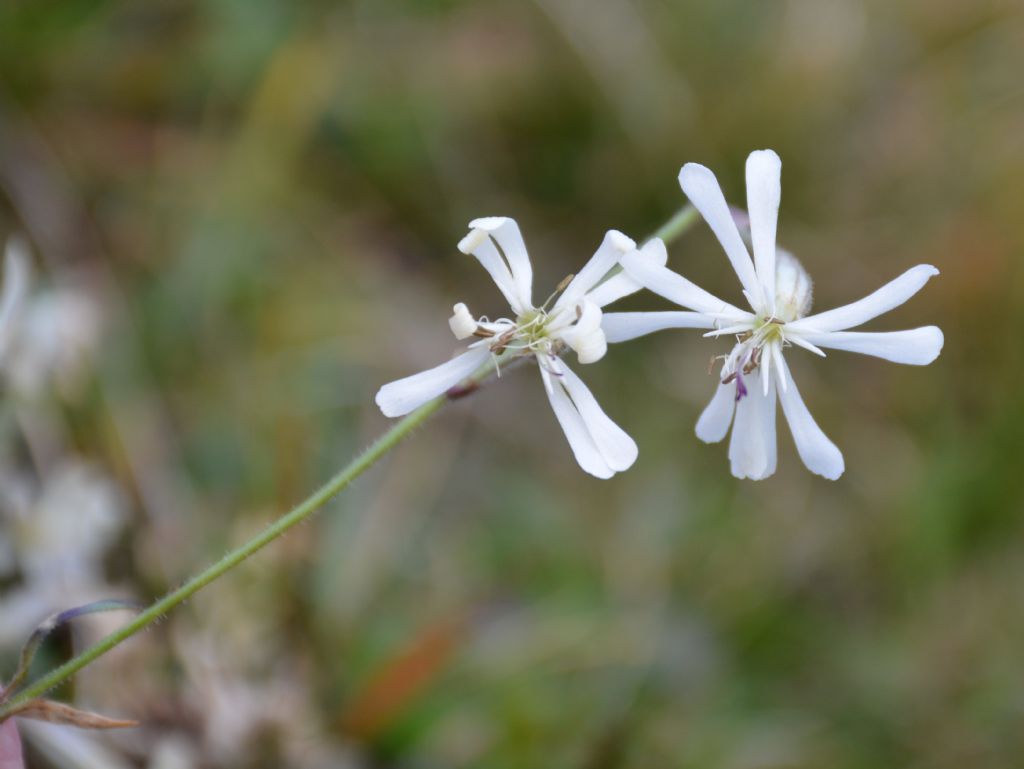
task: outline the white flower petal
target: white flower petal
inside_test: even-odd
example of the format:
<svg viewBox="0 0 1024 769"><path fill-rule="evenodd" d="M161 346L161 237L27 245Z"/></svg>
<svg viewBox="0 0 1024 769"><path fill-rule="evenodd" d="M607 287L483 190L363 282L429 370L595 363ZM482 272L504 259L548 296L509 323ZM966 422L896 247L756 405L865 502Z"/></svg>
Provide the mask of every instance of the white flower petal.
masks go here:
<svg viewBox="0 0 1024 769"><path fill-rule="evenodd" d="M923 264L912 268L900 276L863 299L838 308L806 317L793 322L788 327L796 331L808 331L819 332L840 331L858 326L903 304L921 289L929 279L940 273L934 266Z"/></svg>
<svg viewBox="0 0 1024 769"><path fill-rule="evenodd" d="M816 346L808 341L799 333L788 333L788 328L787 327L786 341L792 344L803 348L821 357L826 357L826 354Z"/></svg>
<svg viewBox="0 0 1024 769"><path fill-rule="evenodd" d="M775 257L777 221L781 195L781 160L773 150L761 150L750 153L746 165L746 188L755 270L771 312L774 316L775 288Z"/></svg>
<svg viewBox="0 0 1024 769"><path fill-rule="evenodd" d="M477 331L478 325L476 320L470 313L469 309L465 303L457 303L453 308L453 314L449 320L449 326L454 336L459 340L463 340L471 337Z"/></svg>
<svg viewBox="0 0 1024 769"><path fill-rule="evenodd" d="M761 361L760 380L762 384L762 391L764 395L767 395L769 387L772 381L771 374L771 368L778 345L769 342L762 350Z"/></svg>
<svg viewBox="0 0 1024 769"><path fill-rule="evenodd" d="M853 332L805 333L799 335L806 341L821 347L859 353L873 356L898 363L913 365L928 365L937 358L943 346L944 338L942 331L933 325L910 330L891 332Z"/></svg>
<svg viewBox="0 0 1024 769"><path fill-rule="evenodd" d="M375 401L385 415L389 417L398 417L409 413L425 403L442 394L475 372L490 357L490 351L486 346L472 349L436 367L382 386L376 395Z"/></svg>
<svg viewBox="0 0 1024 769"><path fill-rule="evenodd" d="M636 245L634 241L616 230L610 230L606 234L599 248L591 258L574 277L554 305L553 311L574 305L604 277L620 260L625 253L636 253Z"/></svg>
<svg viewBox="0 0 1024 769"><path fill-rule="evenodd" d="M601 359L607 351L607 340L601 328L602 310L586 297L573 309L565 308L556 322L549 327L548 332L554 337L563 341L577 353L579 362L583 364L589 364Z"/></svg>
<svg viewBox="0 0 1024 769"><path fill-rule="evenodd" d="M30 260L25 242L17 238L11 238L6 245L2 294L0 294L0 361L5 356L15 332L18 318L28 292L30 279Z"/></svg>
<svg viewBox="0 0 1024 769"><path fill-rule="evenodd" d="M532 267L524 241L517 223L514 219L507 217L486 217L474 220L468 225L472 228L479 229L489 233L499 246L507 261L516 289L516 293L523 307L528 308L532 306Z"/></svg>
<svg viewBox="0 0 1024 769"><path fill-rule="evenodd" d="M737 228L716 178L708 168L695 163L688 163L680 170L679 181L683 190L711 228L723 247L744 289L748 294L753 309L760 310L764 308L756 306L761 302L762 293L753 264Z"/></svg>
<svg viewBox="0 0 1024 769"><path fill-rule="evenodd" d="M641 284L631 277L627 272L623 271L597 286L587 294L587 298L602 307L637 292L643 288ZM645 259L658 266L666 266L668 257L664 242L655 237L643 245L638 251L640 258Z"/></svg>
<svg viewBox="0 0 1024 769"><path fill-rule="evenodd" d="M773 315L787 323L803 317L809 312L813 301L813 285L809 275L797 258L784 249L777 248L775 255L775 279Z"/></svg>
<svg viewBox="0 0 1024 769"><path fill-rule="evenodd" d="M578 339L573 348L577 354L577 359L580 364L591 364L603 358L607 351L608 342L606 337L602 330L598 329Z"/></svg>
<svg viewBox="0 0 1024 769"><path fill-rule="evenodd" d="M715 319L701 313L684 311L660 311L658 312L635 312L605 313L601 322L608 343L623 342L662 330L674 328L693 328L702 329L714 327Z"/></svg>
<svg viewBox="0 0 1024 769"><path fill-rule="evenodd" d="M778 384L783 393L788 389L788 370L786 369L781 345L777 344L773 344L769 351L775 367L778 373L777 378Z"/></svg>
<svg viewBox="0 0 1024 769"><path fill-rule="evenodd" d="M740 319L750 319L754 317L751 313L741 310L707 292L680 275L663 266L654 264L634 253L625 255L621 261L624 270L639 283L649 290L683 307L712 315L726 315Z"/></svg>
<svg viewBox="0 0 1024 769"><path fill-rule="evenodd" d="M561 381L580 414L594 442L608 466L615 471L627 470L635 461L638 455L638 448L632 438L627 434L605 414L590 391L582 381L568 366L561 365Z"/></svg>
<svg viewBox="0 0 1024 769"><path fill-rule="evenodd" d="M751 322L747 322L719 328L702 335L705 338L716 338L722 336L738 334L752 331Z"/></svg>
<svg viewBox="0 0 1024 769"><path fill-rule="evenodd" d="M837 480L844 471L844 462L842 454L832 441L827 437L812 417L800 395L795 383L790 375L784 359L780 356L777 362L776 375L780 382L788 377L788 385L785 389L779 388L779 399L799 454L806 467L812 472L831 480Z"/></svg>
<svg viewBox="0 0 1024 769"><path fill-rule="evenodd" d="M760 379L761 373L756 371L747 377L748 394L737 403L729 449L729 456L732 474L736 477L760 480L770 476L775 472L777 460L776 430L775 424L776 398L774 385L770 384L767 394L763 390Z"/></svg>
<svg viewBox="0 0 1024 769"><path fill-rule="evenodd" d="M545 379L546 388L552 409L567 439L576 460L584 471L599 478L606 479L611 477L615 474L602 456L576 408L562 386L559 377L552 377L545 372L541 361L541 369ZM557 381L551 382L553 378Z"/></svg>
<svg viewBox="0 0 1024 769"><path fill-rule="evenodd" d="M474 229L458 243L458 249L464 253L473 255L488 272L508 303L515 313L520 314L526 311L529 307L521 302L515 282L509 269L490 236L483 229Z"/></svg>
<svg viewBox="0 0 1024 769"><path fill-rule="evenodd" d="M580 316L573 329L582 334L588 334L601 328L603 314L599 306L588 299L583 299L579 306L581 310Z"/></svg>
<svg viewBox="0 0 1024 769"><path fill-rule="evenodd" d="M734 382L727 384L719 383L712 399L699 418L696 425L696 434L699 439L707 443L716 443L722 440L728 432L732 420L735 407L736 386Z"/></svg>

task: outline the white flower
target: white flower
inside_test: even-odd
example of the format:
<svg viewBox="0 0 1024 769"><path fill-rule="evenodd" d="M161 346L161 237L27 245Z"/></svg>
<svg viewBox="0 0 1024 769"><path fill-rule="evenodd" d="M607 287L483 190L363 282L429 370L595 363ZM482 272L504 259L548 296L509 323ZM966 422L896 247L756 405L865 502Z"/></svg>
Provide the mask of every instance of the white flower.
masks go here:
<svg viewBox="0 0 1024 769"><path fill-rule="evenodd" d="M65 396L72 396L79 390L91 360L101 340L101 308L92 296L81 290L68 287L50 289L37 293L28 299L20 315L18 329L10 345L10 351L5 367L8 380L13 390L26 400L36 398L53 385Z"/></svg>
<svg viewBox="0 0 1024 769"><path fill-rule="evenodd" d="M120 592L109 585L104 574L103 560L122 531L126 516L123 498L113 481L88 464L72 461L54 468L36 495L23 479L0 468L0 537L13 544L13 557L7 567L17 566L21 579L18 585L0 594L0 648L14 646L23 642L42 618L61 606L85 604Z"/></svg>
<svg viewBox="0 0 1024 769"><path fill-rule="evenodd" d="M782 351L794 344L824 357L823 348L860 352L903 364L926 365L937 357L943 345L943 332L934 326L894 332L848 331L904 303L939 271L931 265L918 265L858 302L810 316L812 286L806 271L792 255L776 249L775 234L781 191L781 162L773 150L753 151L746 164L747 199L754 257L752 261L713 172L693 162L682 167L679 178L683 190L713 230L738 275L751 312L722 301L667 268L626 255L621 266L643 286L693 312L633 313L605 314L603 326L609 342L623 341L666 328L714 328L705 336L736 335L737 343L724 360L717 392L697 422L696 435L707 443L721 441L732 427L729 455L734 476L761 479L773 474L776 467L775 401L778 396L802 461L812 472L836 480L844 471L843 455L813 420L792 379Z"/></svg>
<svg viewBox="0 0 1024 769"><path fill-rule="evenodd" d="M513 317L475 320L464 303L455 305L449 324L457 339L477 338L466 351L440 366L383 386L375 399L384 414L394 418L408 413L445 392L476 372L493 354L532 355L536 359L552 407L580 466L588 473L604 479L630 467L639 453L633 440L605 414L587 387L560 357L571 348L582 365L602 359L608 346L601 323L603 306L642 288L624 271L601 282L626 254L646 264L663 265L668 261L663 242L655 239L638 252L635 242L618 231L609 231L594 256L564 287L555 304L548 307L555 295L538 307L532 300L532 267L517 224L511 217L488 217L470 222L471 232L458 244L461 252L474 255L491 276L511 307Z"/></svg>

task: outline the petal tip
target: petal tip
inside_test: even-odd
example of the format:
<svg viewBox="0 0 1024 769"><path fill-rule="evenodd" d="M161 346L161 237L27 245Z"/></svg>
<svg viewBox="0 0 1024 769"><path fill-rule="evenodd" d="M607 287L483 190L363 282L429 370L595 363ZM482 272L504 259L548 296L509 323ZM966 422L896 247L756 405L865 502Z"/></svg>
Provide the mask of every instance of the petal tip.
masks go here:
<svg viewBox="0 0 1024 769"><path fill-rule="evenodd" d="M610 468L615 472L623 472L631 468L638 458L639 452L637 444L627 435L628 442L619 448L623 455L607 460Z"/></svg>
<svg viewBox="0 0 1024 769"><path fill-rule="evenodd" d="M474 228L464 237L460 240L457 246L458 250L465 254L472 254L487 238L487 231L480 228Z"/></svg>
<svg viewBox="0 0 1024 769"><path fill-rule="evenodd" d="M827 461L815 467L808 467L812 472L830 481L835 481L839 479L845 471L845 462L842 454L836 446L835 449L835 454L827 459Z"/></svg>
<svg viewBox="0 0 1024 769"><path fill-rule="evenodd" d="M472 220L468 226L473 229L481 229L487 231L492 231L501 228L506 222L510 221L510 217L500 216L491 216L489 217L482 217Z"/></svg>
<svg viewBox="0 0 1024 769"><path fill-rule="evenodd" d="M752 151L748 157L747 162L764 163L781 168L781 157L773 150L771 148Z"/></svg>
<svg viewBox="0 0 1024 769"><path fill-rule="evenodd" d="M630 252L636 249L636 245L635 241L619 231L615 230L609 230L606 236L613 247L621 252L626 253Z"/></svg>
<svg viewBox="0 0 1024 769"><path fill-rule="evenodd" d="M668 258L667 249L664 241L659 238L655 237L646 242L640 249L641 254L652 263L663 267L667 265Z"/></svg>
<svg viewBox="0 0 1024 769"><path fill-rule="evenodd" d="M683 165L679 172L678 179L680 184L685 190L688 183L699 181L705 181L709 179L715 179L713 172L707 167L698 163L690 162Z"/></svg>
<svg viewBox="0 0 1024 769"><path fill-rule="evenodd" d="M923 364L927 365L935 361L939 356L944 346L944 334L940 328L936 326L929 326L924 328L930 337L929 342L931 346L929 353L923 360Z"/></svg>
<svg viewBox="0 0 1024 769"><path fill-rule="evenodd" d="M394 418L404 415L401 411L392 401L387 390L387 384L375 394L375 402L385 417Z"/></svg>

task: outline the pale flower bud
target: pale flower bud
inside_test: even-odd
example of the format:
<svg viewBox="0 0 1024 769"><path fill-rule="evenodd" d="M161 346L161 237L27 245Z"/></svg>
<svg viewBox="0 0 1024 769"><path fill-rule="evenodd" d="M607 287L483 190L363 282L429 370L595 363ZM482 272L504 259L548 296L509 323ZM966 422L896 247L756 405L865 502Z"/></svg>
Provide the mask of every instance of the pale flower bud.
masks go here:
<svg viewBox="0 0 1024 769"><path fill-rule="evenodd" d="M812 282L807 272L793 255L782 249L777 249L776 258L776 299L775 316L781 321L790 322L805 316L810 310L812 302Z"/></svg>
<svg viewBox="0 0 1024 769"><path fill-rule="evenodd" d="M449 320L449 324L453 334L457 339L462 340L473 336L477 328L477 323L470 313L466 304L459 303L453 306L453 315Z"/></svg>

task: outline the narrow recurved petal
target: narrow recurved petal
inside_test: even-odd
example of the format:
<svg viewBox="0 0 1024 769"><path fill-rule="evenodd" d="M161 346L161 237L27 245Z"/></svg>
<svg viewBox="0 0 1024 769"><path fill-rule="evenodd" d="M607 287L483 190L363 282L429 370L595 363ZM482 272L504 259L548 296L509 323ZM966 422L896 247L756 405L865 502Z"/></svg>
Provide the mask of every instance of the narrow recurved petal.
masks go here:
<svg viewBox="0 0 1024 769"><path fill-rule="evenodd" d="M610 418L601 408L596 399L579 377L564 363L561 367L561 382L573 402L604 461L614 471L624 471L634 463L638 455L638 447L631 437Z"/></svg>
<svg viewBox="0 0 1024 769"><path fill-rule="evenodd" d="M392 382L381 387L376 396L375 401L385 416L396 417L405 415L445 392L472 374L486 361L490 354L489 348L484 347L469 350L447 362L426 371Z"/></svg>
<svg viewBox="0 0 1024 769"><path fill-rule="evenodd" d="M756 371L750 375L748 383L748 394L737 403L729 449L731 472L735 477L756 480L767 478L775 472L777 461L776 419L776 393L772 383L765 392L760 381L761 373Z"/></svg>
<svg viewBox="0 0 1024 769"><path fill-rule="evenodd" d="M643 286L633 278L630 274L623 270L597 286L587 293L587 298L602 308L611 303L641 290ZM660 239L654 238L643 245L638 251L639 257L659 266L666 266L668 258L666 247Z"/></svg>
<svg viewBox="0 0 1024 769"><path fill-rule="evenodd" d="M753 264L734 221L716 178L710 169L695 163L688 163L680 170L679 181L684 192L714 232L726 253L754 310L759 311L764 308L758 306L762 299L762 293Z"/></svg>
<svg viewBox="0 0 1024 769"><path fill-rule="evenodd" d="M461 252L473 255L487 271L513 310L518 314L528 309L528 305L524 305L520 297L517 285L507 264L498 251L493 240L485 230L477 228L470 231L458 244L458 248Z"/></svg>
<svg viewBox="0 0 1024 769"><path fill-rule="evenodd" d="M524 307L528 308L532 306L532 267L524 241L517 223L514 219L507 217L485 217L470 221L469 227L487 232L499 246L507 261L516 289L517 296Z"/></svg>
<svg viewBox="0 0 1024 769"><path fill-rule="evenodd" d="M549 401L577 462L584 471L598 478L605 479L612 477L615 473L609 466L598 449L580 414L564 389L558 377L545 377ZM550 383L550 379L557 380Z"/></svg>
<svg viewBox="0 0 1024 769"><path fill-rule="evenodd" d="M587 364L595 362L601 359L607 351L607 341L602 328L602 311L597 305L585 298L577 305L580 315L575 325L559 332L566 343L576 352L580 363Z"/></svg>
<svg viewBox="0 0 1024 769"><path fill-rule="evenodd" d="M706 291L682 276L663 266L653 263L634 254L626 254L621 261L624 270L645 288L682 307L712 315L727 315L742 319L752 319L753 315L736 307Z"/></svg>
<svg viewBox="0 0 1024 769"><path fill-rule="evenodd" d="M903 304L919 291L931 277L940 273L933 265L922 264L916 266L861 300L827 311L809 316L793 322L788 327L795 331L819 332L840 331L858 326Z"/></svg>
<svg viewBox="0 0 1024 769"><path fill-rule="evenodd" d="M890 332L855 332L845 331L821 333L804 333L799 335L803 340L819 347L865 354L898 363L913 365L928 365L937 358L943 346L945 336L937 326L928 326L910 330Z"/></svg>
<svg viewBox="0 0 1024 769"><path fill-rule="evenodd" d="M835 445L824 433L814 420L801 397L797 387L789 373L784 358L777 359L776 376L778 381L788 380L786 389L779 387L779 399L799 454L806 467L812 472L831 480L837 480L844 471L844 461L841 453Z"/></svg>
<svg viewBox="0 0 1024 769"><path fill-rule="evenodd" d="M636 243L623 233L611 229L606 234L600 246L594 254L570 282L554 305L554 310L574 305L618 264L624 254L636 252Z"/></svg>
<svg viewBox="0 0 1024 769"><path fill-rule="evenodd" d="M707 443L716 443L721 441L728 433L733 417L736 401L736 388L734 383L725 384L719 383L712 399L699 417L696 426L696 434L699 439Z"/></svg>
<svg viewBox="0 0 1024 769"><path fill-rule="evenodd" d="M771 315L775 314L775 294L776 230L781 194L781 160L773 150L760 150L750 153L746 165L746 188L755 270Z"/></svg>
<svg viewBox="0 0 1024 769"><path fill-rule="evenodd" d="M608 343L623 342L663 330L679 328L691 328L702 329L713 328L716 320L702 313L686 311L653 311L651 312L635 312L605 313L601 322Z"/></svg>

